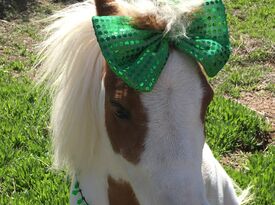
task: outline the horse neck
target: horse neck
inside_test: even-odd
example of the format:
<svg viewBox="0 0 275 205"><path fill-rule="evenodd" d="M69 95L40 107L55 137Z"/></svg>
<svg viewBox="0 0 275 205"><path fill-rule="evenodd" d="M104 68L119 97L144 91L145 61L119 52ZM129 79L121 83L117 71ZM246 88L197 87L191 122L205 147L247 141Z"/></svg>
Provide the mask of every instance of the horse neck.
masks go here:
<svg viewBox="0 0 275 205"><path fill-rule="evenodd" d="M127 163L127 166L133 166L128 163L119 155L115 154L112 150L111 144L107 139L107 137L101 137L98 142L96 147L95 154L91 162L91 164L77 173L75 175L72 182L71 193L74 189L74 186L77 180L78 181L82 194L85 198L89 205L109 205L108 192L108 180L111 177L116 179L128 181L126 170L122 169L121 164ZM70 204L77 204L76 201L80 197L79 193L77 197L71 194L70 200Z"/></svg>

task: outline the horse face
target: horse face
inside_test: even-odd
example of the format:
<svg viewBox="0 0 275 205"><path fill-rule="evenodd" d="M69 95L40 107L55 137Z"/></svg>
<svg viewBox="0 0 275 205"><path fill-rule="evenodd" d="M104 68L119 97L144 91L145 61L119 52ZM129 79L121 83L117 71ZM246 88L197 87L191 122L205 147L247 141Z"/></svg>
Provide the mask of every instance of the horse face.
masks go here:
<svg viewBox="0 0 275 205"><path fill-rule="evenodd" d="M115 174L111 177L123 179L124 183L128 183L130 189L134 196L126 204L143 204L174 205L191 204L196 205L207 204L204 192L201 170L202 158L202 152L204 141L204 129L203 125L205 110L212 97L212 91L200 69L196 62L189 57L176 51L171 49L168 61L159 78L157 83L152 91L148 93L141 93L129 87L110 70L107 63L104 68L105 106L105 123L108 139L112 149L116 155L121 156L117 162L125 172L123 177ZM111 5L102 3L97 3L97 10L99 15L112 15L120 10ZM118 196L114 197L112 193L117 191L118 187L113 185L108 179L110 204L116 204L111 201L119 201L119 204L123 204L123 200Z"/></svg>
<svg viewBox="0 0 275 205"><path fill-rule="evenodd" d="M141 93L130 88L111 71L106 64L104 81L105 89L105 121L108 137L111 145L114 152L122 157L128 163L122 162L121 165L127 172L129 176L128 180L141 204L173 204L177 205L184 204L206 204L203 187L201 171L202 155L202 150L204 142L204 132L203 121L205 109L212 96L212 91L196 63L188 57L172 50L167 63L157 83L152 91L148 93Z"/></svg>

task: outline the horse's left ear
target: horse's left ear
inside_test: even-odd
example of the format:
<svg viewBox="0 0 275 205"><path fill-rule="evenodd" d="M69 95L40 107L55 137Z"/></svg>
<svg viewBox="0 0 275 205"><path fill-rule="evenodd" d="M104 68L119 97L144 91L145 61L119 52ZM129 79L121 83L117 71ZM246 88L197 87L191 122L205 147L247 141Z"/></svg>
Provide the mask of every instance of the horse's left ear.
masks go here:
<svg viewBox="0 0 275 205"><path fill-rule="evenodd" d="M99 16L105 16L114 15L118 13L118 9L115 3L115 0L95 0L95 3L98 17Z"/></svg>

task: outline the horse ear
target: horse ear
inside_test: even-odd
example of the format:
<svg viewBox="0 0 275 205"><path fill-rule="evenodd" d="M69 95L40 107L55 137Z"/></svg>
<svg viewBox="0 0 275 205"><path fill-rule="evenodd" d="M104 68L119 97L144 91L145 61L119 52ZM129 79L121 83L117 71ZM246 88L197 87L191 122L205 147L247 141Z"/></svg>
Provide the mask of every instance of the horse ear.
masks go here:
<svg viewBox="0 0 275 205"><path fill-rule="evenodd" d="M114 15L118 13L118 9L114 3L115 3L115 0L95 0L95 3L98 17L99 16L105 16Z"/></svg>

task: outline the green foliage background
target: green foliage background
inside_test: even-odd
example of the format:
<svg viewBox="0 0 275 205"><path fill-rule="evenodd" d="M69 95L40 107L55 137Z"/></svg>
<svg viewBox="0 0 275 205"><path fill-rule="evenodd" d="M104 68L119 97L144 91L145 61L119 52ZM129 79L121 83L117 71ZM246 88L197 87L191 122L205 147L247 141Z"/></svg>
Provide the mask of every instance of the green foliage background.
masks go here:
<svg viewBox="0 0 275 205"><path fill-rule="evenodd" d="M41 40L39 33L44 24L35 20L43 19L55 10L65 7L64 3L55 3L48 1L37 2L26 7L22 13L14 8L9 9L2 7L6 10L1 17L8 21L0 21L0 100L1 104L0 111L0 204L9 204L13 205L22 204L68 204L70 181L63 172L56 172L51 167L50 138L48 132L48 127L50 107L47 96L41 97L42 91L34 86L32 75L29 71L34 62L36 56L33 50L33 44ZM231 39L234 50L232 57L226 67L216 78L210 79L215 88L216 95L208 111L206 127L207 140L217 158L223 161L224 157L230 157L240 152L242 153L240 159L235 159L238 166L225 165L226 169L241 187L245 188L249 185L253 185L252 192L255 196L250 205L269 205L275 202L274 196L275 185L274 172L275 168L274 155L275 151L274 146L270 145L270 127L263 117L243 106L232 101L239 98L242 91L253 92L274 69L274 47L275 37L274 26L275 3L270 0L225 0L231 32ZM244 41L248 39L256 43L251 52L238 52L246 49ZM269 81L264 89L274 97L274 84Z"/></svg>

